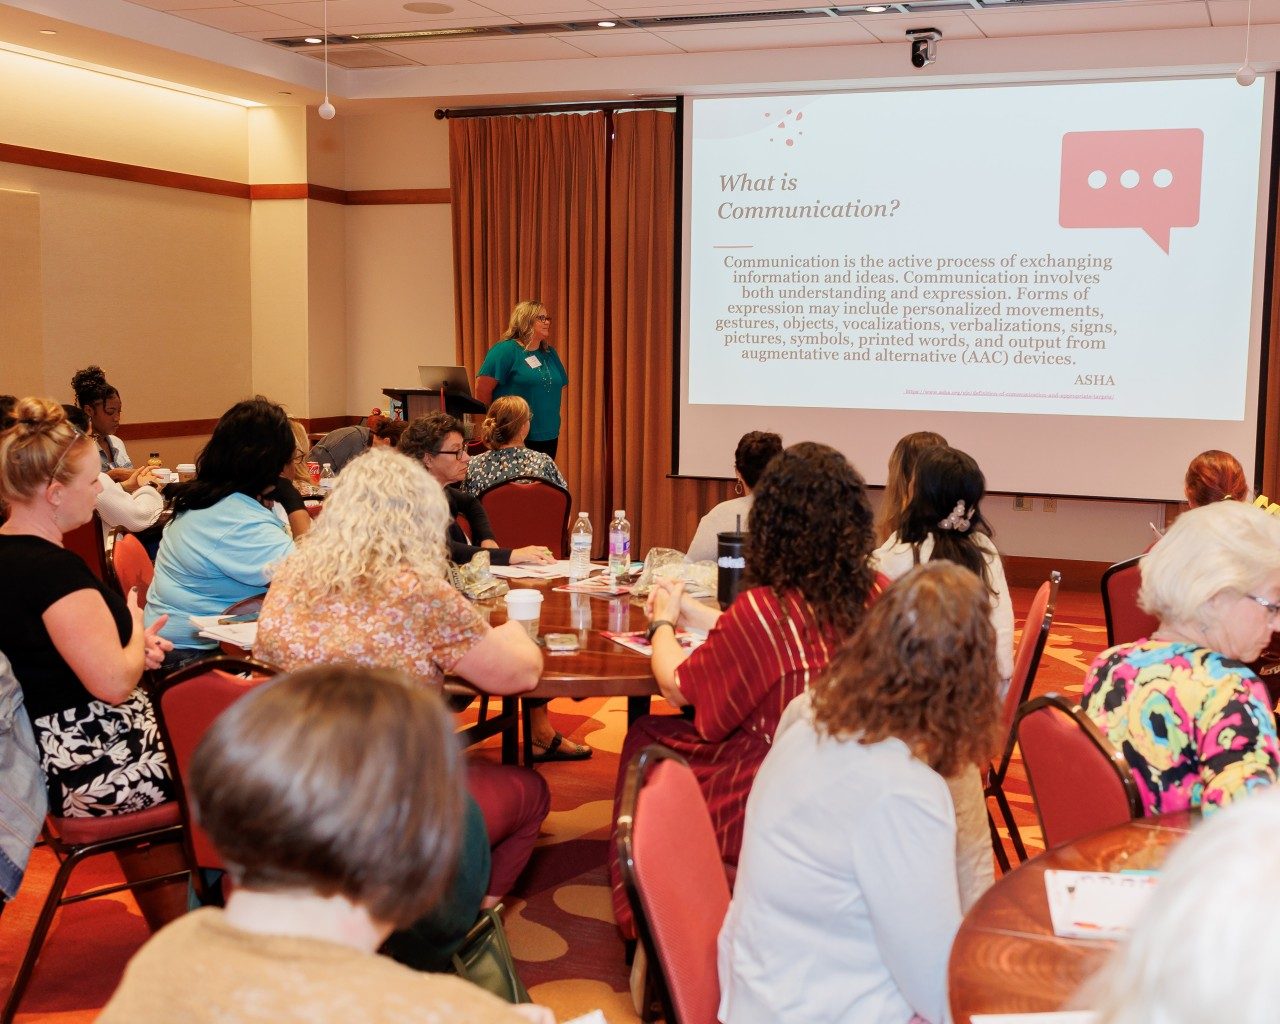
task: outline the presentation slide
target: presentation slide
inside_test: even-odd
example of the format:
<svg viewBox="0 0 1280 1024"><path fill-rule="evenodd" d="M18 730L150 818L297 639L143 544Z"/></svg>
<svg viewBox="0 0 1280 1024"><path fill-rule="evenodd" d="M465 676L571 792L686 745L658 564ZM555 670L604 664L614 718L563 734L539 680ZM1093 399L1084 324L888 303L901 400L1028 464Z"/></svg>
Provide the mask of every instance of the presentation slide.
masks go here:
<svg viewBox="0 0 1280 1024"><path fill-rule="evenodd" d="M883 482L885 459L898 436L914 429L937 429L980 459L993 490L1176 499L1189 457L1210 446L1231 450L1251 469L1255 460L1272 78L1245 89L1229 78L687 99L685 111L683 344L678 472L689 475L726 476L737 435L748 429L777 428L787 441L821 439L846 451L872 482Z"/></svg>

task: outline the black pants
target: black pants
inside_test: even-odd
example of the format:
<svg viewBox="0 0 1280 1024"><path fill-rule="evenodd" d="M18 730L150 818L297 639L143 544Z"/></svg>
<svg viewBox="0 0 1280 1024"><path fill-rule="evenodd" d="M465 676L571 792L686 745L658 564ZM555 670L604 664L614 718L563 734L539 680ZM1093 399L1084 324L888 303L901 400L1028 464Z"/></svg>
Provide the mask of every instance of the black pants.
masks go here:
<svg viewBox="0 0 1280 1024"><path fill-rule="evenodd" d="M541 452L546 454L554 460L557 452L558 444L558 437L549 440L541 441L526 440L525 445L529 449Z"/></svg>

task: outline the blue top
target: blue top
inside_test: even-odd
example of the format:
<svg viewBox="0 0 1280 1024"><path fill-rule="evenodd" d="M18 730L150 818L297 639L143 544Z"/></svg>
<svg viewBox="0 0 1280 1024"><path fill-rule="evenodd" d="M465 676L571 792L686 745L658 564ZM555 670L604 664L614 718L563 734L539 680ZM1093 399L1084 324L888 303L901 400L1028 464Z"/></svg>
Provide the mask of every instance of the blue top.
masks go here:
<svg viewBox="0 0 1280 1024"><path fill-rule="evenodd" d="M527 351L516 339L506 339L495 345L488 353L476 376L492 377L498 382L493 393L494 398L516 395L525 399L531 408L532 418L528 439L541 442L558 438L560 431L561 390L568 385L567 373L555 350L548 346ZM533 358L539 365L535 367L528 363Z"/></svg>
<svg viewBox="0 0 1280 1024"><path fill-rule="evenodd" d="M179 648L213 648L216 644L198 636L188 617L192 615L216 615L237 601L265 592L270 576L269 570L292 550L292 538L275 513L247 495L235 492L208 508L188 511L179 515L165 528L157 556L154 579L146 597L145 622L148 627L163 613L171 616L160 634Z"/></svg>

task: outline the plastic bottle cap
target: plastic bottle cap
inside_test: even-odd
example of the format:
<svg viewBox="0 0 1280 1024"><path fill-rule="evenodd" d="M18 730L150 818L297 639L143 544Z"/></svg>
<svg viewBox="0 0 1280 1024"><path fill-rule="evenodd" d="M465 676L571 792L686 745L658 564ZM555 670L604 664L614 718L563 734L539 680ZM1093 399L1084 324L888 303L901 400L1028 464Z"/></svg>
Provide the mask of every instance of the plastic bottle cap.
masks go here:
<svg viewBox="0 0 1280 1024"><path fill-rule="evenodd" d="M625 510L621 509L616 509L613 514L615 518L625 518Z"/></svg>

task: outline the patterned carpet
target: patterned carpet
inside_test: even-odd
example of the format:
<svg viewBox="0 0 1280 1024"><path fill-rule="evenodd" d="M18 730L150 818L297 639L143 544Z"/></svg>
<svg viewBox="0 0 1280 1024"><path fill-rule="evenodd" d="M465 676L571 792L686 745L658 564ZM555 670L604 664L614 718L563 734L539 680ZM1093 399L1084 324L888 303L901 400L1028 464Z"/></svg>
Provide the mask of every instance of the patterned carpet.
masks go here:
<svg viewBox="0 0 1280 1024"><path fill-rule="evenodd" d="M517 889L506 901L506 927L523 976L534 1000L553 1007L562 1022L599 1007L611 1024L637 1021L628 990L628 971L612 920L604 863L618 759L626 724L625 700L556 701L551 710L559 728L594 747L597 753L589 762L552 764L542 767L553 793L553 808L537 850ZM120 895L71 906L60 913L25 998L18 1022L46 1021L73 1024L90 1021L109 996L129 956L148 934L130 896ZM1086 667L1106 643L1098 595L1064 591L1036 681L1035 694L1055 691L1078 696ZM0 989L7 992L55 868L52 855L40 848L35 854L21 895L0 917ZM1019 763L1014 762L1008 791L1024 839L1032 852L1043 847ZM76 884L101 883L116 874L105 857L83 868ZM1013 596L1017 616L1024 614L1032 592L1015 588ZM470 756L498 759L495 742Z"/></svg>

